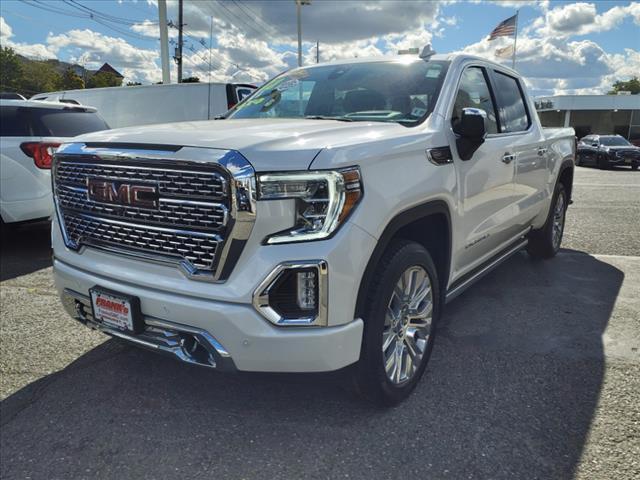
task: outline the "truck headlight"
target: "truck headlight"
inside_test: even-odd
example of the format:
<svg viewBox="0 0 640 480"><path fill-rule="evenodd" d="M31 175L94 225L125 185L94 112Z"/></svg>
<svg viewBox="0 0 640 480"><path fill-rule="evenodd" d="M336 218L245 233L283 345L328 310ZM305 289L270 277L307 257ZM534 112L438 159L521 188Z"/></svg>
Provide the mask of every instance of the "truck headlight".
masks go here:
<svg viewBox="0 0 640 480"><path fill-rule="evenodd" d="M258 200L287 199L296 199L296 214L295 225L290 229L271 235L266 239L266 243L271 244L325 239L332 234L355 207L362 195L360 171L357 167L337 171L320 171L262 174L258 176Z"/></svg>

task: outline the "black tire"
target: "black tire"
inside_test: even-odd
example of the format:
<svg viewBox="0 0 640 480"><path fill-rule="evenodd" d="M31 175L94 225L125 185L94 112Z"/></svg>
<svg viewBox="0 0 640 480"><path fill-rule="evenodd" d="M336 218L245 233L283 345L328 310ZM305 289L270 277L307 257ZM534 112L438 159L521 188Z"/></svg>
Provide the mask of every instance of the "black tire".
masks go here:
<svg viewBox="0 0 640 480"><path fill-rule="evenodd" d="M547 219L542 229L532 231L529 235L529 242L527 248L528 253L534 258L541 259L546 259L554 257L560 249L564 229L568 200L565 188L562 183L558 182L555 189ZM559 234L559 238L554 237L554 228L559 200L562 202L561 212L559 212L561 216L561 228Z"/></svg>
<svg viewBox="0 0 640 480"><path fill-rule="evenodd" d="M611 169L611 166L609 160L603 155L598 155L597 160L597 164L599 168L603 170L607 170Z"/></svg>
<svg viewBox="0 0 640 480"><path fill-rule="evenodd" d="M631 165L631 170L635 171L638 170L639 164L636 162L632 162Z"/></svg>
<svg viewBox="0 0 640 480"><path fill-rule="evenodd" d="M12 226L7 224L0 217L0 239L5 240L10 236L10 233L12 229Z"/></svg>
<svg viewBox="0 0 640 480"><path fill-rule="evenodd" d="M428 251L418 243L404 240L400 240L392 243L381 259L366 294L366 309L363 316L365 324L360 359L353 369L356 391L378 405L389 406L396 405L410 395L425 371L433 346L437 322L439 317L442 303L437 272L433 261ZM426 273L431 284L432 317L428 337L423 341L424 349L420 360L411 377L402 383L396 384L391 381L385 369L383 347L383 334L388 306L400 277L411 267L421 267ZM403 348L407 348L402 340L396 340ZM391 330L387 325L387 332Z"/></svg>

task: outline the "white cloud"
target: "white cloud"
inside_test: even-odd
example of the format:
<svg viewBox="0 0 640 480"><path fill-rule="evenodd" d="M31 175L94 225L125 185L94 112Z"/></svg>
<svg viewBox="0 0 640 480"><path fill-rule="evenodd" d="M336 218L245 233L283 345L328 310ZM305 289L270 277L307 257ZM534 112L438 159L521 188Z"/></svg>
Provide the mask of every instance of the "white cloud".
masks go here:
<svg viewBox="0 0 640 480"><path fill-rule="evenodd" d="M598 33L614 29L620 25L623 20L631 16L636 24L640 25L640 3L634 2L626 6L615 6L598 15L595 3L586 3L580 2L560 6L547 11L544 17L537 18L529 29L524 29L526 33L534 33L539 36L544 36L557 38Z"/></svg>
<svg viewBox="0 0 640 480"><path fill-rule="evenodd" d="M13 48L18 54L31 58L44 59L56 58L57 50L47 45L39 44L30 44L15 42L11 39L14 35L12 29L6 22L3 17L0 16L0 45Z"/></svg>
<svg viewBox="0 0 640 480"><path fill-rule="evenodd" d="M78 60L82 54L82 60L95 66L104 62L108 62L125 76L125 80L134 80L146 82L154 82L160 80L161 74L156 63L160 53L156 50L141 49L130 44L121 38L112 37L87 29L83 30L71 30L63 34L48 36L47 43L50 47L59 50L65 48L78 53Z"/></svg>
<svg viewBox="0 0 640 480"><path fill-rule="evenodd" d="M605 93L616 79L628 78L640 71L640 53L628 48L624 54L610 54L594 41L586 39L570 41L560 38L541 38L522 35L518 37L516 68L525 78L534 95L570 93ZM485 40L464 48L465 52L493 60L511 67L511 60L494 57L496 49L510 44L512 39L502 38L491 42Z"/></svg>

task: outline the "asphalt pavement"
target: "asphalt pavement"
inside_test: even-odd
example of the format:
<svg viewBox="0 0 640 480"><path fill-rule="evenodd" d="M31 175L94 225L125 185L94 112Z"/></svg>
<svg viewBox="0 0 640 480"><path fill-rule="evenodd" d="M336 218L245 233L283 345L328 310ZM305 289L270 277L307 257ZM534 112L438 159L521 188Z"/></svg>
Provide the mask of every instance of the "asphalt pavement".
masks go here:
<svg viewBox="0 0 640 480"><path fill-rule="evenodd" d="M41 225L24 228L2 243L0 296L0 477L4 479L148 478L235 479L402 479L406 478L435 479L638 479L640 470L640 172L576 168L574 204L569 209L563 250L553 261L532 261L523 252L504 264L447 307L427 373L410 399L394 409L377 409L349 393L342 374L309 375L220 374L126 346L76 324L63 313L53 287L47 229Z"/></svg>

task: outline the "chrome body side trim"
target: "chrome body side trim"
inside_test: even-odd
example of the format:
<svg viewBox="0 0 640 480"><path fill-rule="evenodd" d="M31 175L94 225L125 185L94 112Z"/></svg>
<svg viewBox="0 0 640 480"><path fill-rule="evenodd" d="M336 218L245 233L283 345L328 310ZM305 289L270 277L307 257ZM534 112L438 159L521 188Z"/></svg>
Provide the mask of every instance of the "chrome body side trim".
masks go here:
<svg viewBox="0 0 640 480"><path fill-rule="evenodd" d="M76 320L88 327L125 341L175 358L183 362L220 370L235 371L236 367L228 351L222 346L218 340L205 330L178 324L153 317L144 316L145 330L139 334L124 332L95 321L93 317L90 298L73 290L65 289L62 294L62 303L66 311Z"/></svg>
<svg viewBox="0 0 640 480"><path fill-rule="evenodd" d="M308 260L310 261L287 262L279 264L260 284L254 292L253 297L253 306L262 316L277 326L328 326L328 265L326 261L322 260ZM318 275L318 311L317 315L299 318L288 318L283 316L270 306L269 292L284 272L288 270L303 269L306 268L315 268Z"/></svg>

